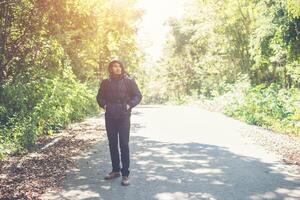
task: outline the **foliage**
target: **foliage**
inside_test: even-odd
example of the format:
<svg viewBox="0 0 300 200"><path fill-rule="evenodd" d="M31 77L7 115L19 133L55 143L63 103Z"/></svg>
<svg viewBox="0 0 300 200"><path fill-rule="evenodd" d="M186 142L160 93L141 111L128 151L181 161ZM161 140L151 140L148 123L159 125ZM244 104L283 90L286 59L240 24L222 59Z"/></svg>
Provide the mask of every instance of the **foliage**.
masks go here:
<svg viewBox="0 0 300 200"><path fill-rule="evenodd" d="M299 42L300 18L295 15L289 14L295 9L291 9L291 0L287 2L283 0L277 1L270 0L250 1L243 0L225 1L211 1L193 0L181 19L169 19L170 31L169 37L165 44L164 54L158 66L156 75L158 76L162 73L165 80L165 90L169 91L168 95L180 99L195 92L199 95L204 95L210 98L220 95L228 91L228 87L237 81L242 74L246 74L250 79L253 86L262 83L270 84L275 83L280 84L283 88L299 87L299 72L300 68L299 57Z"/></svg>
<svg viewBox="0 0 300 200"><path fill-rule="evenodd" d="M127 71L132 72L136 69L143 57L142 53L138 52L136 41L136 22L140 19L142 12L133 6L137 0L121 0L117 2L112 0L93 0L89 1L79 0L29 0L11 1L5 0L0 2L0 129L0 157L10 152L23 151L33 148L37 137L43 134L52 134L65 126L72 121L81 119L88 115L97 113L98 107L95 96L97 92L99 79L103 79L107 72L106 66L112 58L117 57L125 62Z"/></svg>
<svg viewBox="0 0 300 200"><path fill-rule="evenodd" d="M300 4L299 0L287 0L287 7L289 11L292 15L294 17L300 17Z"/></svg>
<svg viewBox="0 0 300 200"><path fill-rule="evenodd" d="M237 2L221 1L193 1L193 2L182 19L170 19L169 24L171 28L169 38L166 43L163 56L157 67L157 76L161 76L164 81L167 93L168 99L176 99L180 101L187 95L204 96L211 98L221 95L229 91L231 86L242 74L248 72L252 63L247 46L249 45L249 37L251 30L253 18L250 12L253 5L251 1L241 1Z"/></svg>
<svg viewBox="0 0 300 200"><path fill-rule="evenodd" d="M82 119L87 115L95 113L97 109L97 105L95 101L95 91L90 89L87 85L79 82L72 73L71 68L65 68L62 76L47 75L47 70L42 70L35 73L36 77L25 83L21 81L18 82L13 85L8 84L2 87L1 90L2 101L0 107L2 108L0 114L2 130L1 136L5 143L13 143L17 150L22 150L29 149L33 147L38 136L44 134L50 134L64 127L71 122Z"/></svg>
<svg viewBox="0 0 300 200"><path fill-rule="evenodd" d="M165 101L171 101L179 103L185 102L190 98L215 99L230 92L242 77L250 80L251 86L244 99L245 103L240 105L236 103L237 108L230 106L227 112L236 117L240 117L249 123L273 128L285 132L294 133L298 131L299 105L295 104L300 85L300 18L299 13L300 5L298 0L246 0L220 1L212 0L208 1L194 0L187 3L183 17L176 19L169 19L168 23L170 27L169 36L165 44L164 54L152 73L153 80L160 80L157 88L152 96L159 96L155 98L147 97L151 100L161 99Z"/></svg>
<svg viewBox="0 0 300 200"><path fill-rule="evenodd" d="M245 97L242 103L234 102L226 108L225 113L231 116L236 117L245 121L248 123L265 127L273 130L280 131L291 134L300 134L300 116L299 114L300 90L295 88L289 89L281 89L279 84L272 83L269 87L265 84L261 84L249 89L245 93Z"/></svg>
<svg viewBox="0 0 300 200"><path fill-rule="evenodd" d="M294 18L289 16L285 1L265 1L267 0L258 2L257 10L257 14L254 33L251 36L250 48L251 56L254 62L253 66L251 68L251 76L254 84L258 84L262 82L269 83L275 82L282 85L283 87L290 88L293 86L299 87L299 70L300 64L298 59L300 54L299 43L300 18Z"/></svg>
<svg viewBox="0 0 300 200"><path fill-rule="evenodd" d="M1 18L0 23L0 43L0 82L10 81L33 65L42 63L38 66L60 59L52 55L47 50L56 50L51 47L63 48L64 52L70 60L73 71L78 78L83 81L94 79L98 76L103 77L106 72L106 66L112 57L118 57L126 62L129 71L133 71L142 58L137 52L137 47L135 39L136 31L136 22L141 17L142 12L134 8L135 0L121 0L117 2L112 0L94 0L90 1L76 0L60 0L56 1L46 0L23 0L16 3L9 1L3 1L0 5L0 14ZM55 64L51 67L57 67Z"/></svg>

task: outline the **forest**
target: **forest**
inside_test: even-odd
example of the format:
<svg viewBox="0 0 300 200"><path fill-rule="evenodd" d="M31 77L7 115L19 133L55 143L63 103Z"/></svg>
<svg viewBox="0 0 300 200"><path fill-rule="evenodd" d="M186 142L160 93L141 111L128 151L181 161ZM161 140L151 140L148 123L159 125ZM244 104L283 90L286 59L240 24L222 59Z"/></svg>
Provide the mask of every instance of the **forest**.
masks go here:
<svg viewBox="0 0 300 200"><path fill-rule="evenodd" d="M216 1L194 0L186 8L184 15L181 19L171 19L167 22L171 28L169 36L164 47L164 54L156 65L148 71L153 77L147 93L149 101L183 103L203 99L214 102L214 108L224 103L222 110L225 114L239 119L251 124L262 126L269 129L291 135L299 135L300 131L300 2L296 0L250 0Z"/></svg>
<svg viewBox="0 0 300 200"><path fill-rule="evenodd" d="M143 104L160 104L173 103L180 104L201 99L212 100L229 93L234 93L242 88L243 98L233 99L225 106L224 111L227 115L243 120L251 124L262 126L291 135L299 135L300 129L300 0L193 0L186 6L184 15L181 19L170 18L167 23L170 29L161 58L152 68L141 68L145 53L138 46L136 36L143 11L135 6L137 0L55 0L0 0L0 157L13 152L25 152L35 148L36 139L42 135L51 135L73 122L98 114L100 110L95 99L100 81L107 76L107 63L114 58L120 58L126 65L126 69L139 83L144 97Z"/></svg>
<svg viewBox="0 0 300 200"><path fill-rule="evenodd" d="M129 72L135 71L143 55L138 51L135 36L137 23L143 13L134 7L135 0L122 1L122 3L109 0L92 0L88 1L82 0L0 0L0 7L0 146L0 157L11 152L25 152L35 147L35 142L38 137L45 134L51 135L71 122L82 119L87 116L95 114L99 110L95 98L100 80L104 78L107 72L107 63L112 58L117 57L125 61Z"/></svg>

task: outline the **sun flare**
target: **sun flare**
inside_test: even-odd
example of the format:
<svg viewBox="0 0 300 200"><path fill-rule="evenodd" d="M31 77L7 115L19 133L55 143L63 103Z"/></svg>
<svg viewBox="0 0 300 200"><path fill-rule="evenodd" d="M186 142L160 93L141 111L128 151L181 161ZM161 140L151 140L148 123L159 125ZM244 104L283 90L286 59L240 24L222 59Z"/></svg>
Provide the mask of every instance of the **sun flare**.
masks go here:
<svg viewBox="0 0 300 200"><path fill-rule="evenodd" d="M162 47L165 40L166 35L169 29L167 25L165 24L166 20L172 17L178 18L183 14L184 4L185 0L140 0L137 4L139 8L144 9L145 13L139 28L138 37L139 43L144 50L147 55L146 63L153 63L158 59L161 54Z"/></svg>

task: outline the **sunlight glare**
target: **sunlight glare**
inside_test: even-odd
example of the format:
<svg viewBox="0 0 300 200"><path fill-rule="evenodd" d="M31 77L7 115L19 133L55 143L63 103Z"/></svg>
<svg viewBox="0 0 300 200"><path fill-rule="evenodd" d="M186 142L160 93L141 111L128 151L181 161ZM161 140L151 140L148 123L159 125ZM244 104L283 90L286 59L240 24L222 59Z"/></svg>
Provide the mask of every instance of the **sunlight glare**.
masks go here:
<svg viewBox="0 0 300 200"><path fill-rule="evenodd" d="M168 32L168 26L164 23L171 17L175 18L179 18L183 15L184 5L185 0L139 0L137 6L145 11L138 33L138 40L140 47L146 54L146 63L150 65L154 63L158 59L161 54L163 43L165 41L166 35Z"/></svg>

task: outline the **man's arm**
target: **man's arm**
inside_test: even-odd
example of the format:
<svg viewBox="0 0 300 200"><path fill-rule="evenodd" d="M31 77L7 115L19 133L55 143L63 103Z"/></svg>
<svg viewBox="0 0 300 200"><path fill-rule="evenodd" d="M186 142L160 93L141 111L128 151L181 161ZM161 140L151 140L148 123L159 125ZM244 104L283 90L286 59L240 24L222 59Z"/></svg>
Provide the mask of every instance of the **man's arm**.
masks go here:
<svg viewBox="0 0 300 200"><path fill-rule="evenodd" d="M98 88L98 93L96 98L99 106L104 109L105 109L107 103L106 98L106 91L104 85L105 87L105 80L103 80L100 85L99 90Z"/></svg>
<svg viewBox="0 0 300 200"><path fill-rule="evenodd" d="M131 108L135 107L137 105L141 102L142 98L142 95L136 83L135 79L133 79L129 82L131 82L130 86L131 92L132 92L131 97L128 104L130 107Z"/></svg>

